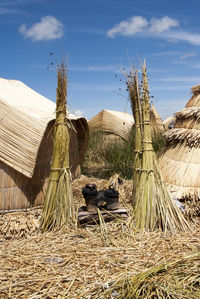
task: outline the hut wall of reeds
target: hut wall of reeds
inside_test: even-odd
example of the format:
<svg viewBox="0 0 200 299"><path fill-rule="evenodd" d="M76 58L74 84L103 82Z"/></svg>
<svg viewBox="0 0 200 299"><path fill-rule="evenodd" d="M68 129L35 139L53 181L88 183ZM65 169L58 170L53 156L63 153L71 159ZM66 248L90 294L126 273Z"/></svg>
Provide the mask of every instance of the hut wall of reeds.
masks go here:
<svg viewBox="0 0 200 299"><path fill-rule="evenodd" d="M199 177L200 169L200 98L200 84L192 88L193 95L192 96L186 105L186 108L176 113L175 116L174 128L165 133L167 141L166 149L159 159L159 163L163 174L164 179L170 190L176 198L183 199L181 198L195 199L200 198L200 181Z"/></svg>
<svg viewBox="0 0 200 299"><path fill-rule="evenodd" d="M50 170L53 145L53 131L55 119L55 103L42 96L19 81L12 80L0 79L0 210L11 210L27 208L43 204L44 195ZM67 121L70 127L70 165L72 180L80 175L80 166L87 146L89 130L86 118L77 118L69 113Z"/></svg>

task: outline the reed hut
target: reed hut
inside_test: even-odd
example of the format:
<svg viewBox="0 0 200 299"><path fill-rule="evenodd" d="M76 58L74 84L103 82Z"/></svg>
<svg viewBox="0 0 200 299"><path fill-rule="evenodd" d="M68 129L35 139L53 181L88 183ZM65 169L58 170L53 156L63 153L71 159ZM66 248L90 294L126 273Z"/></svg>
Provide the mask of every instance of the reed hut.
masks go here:
<svg viewBox="0 0 200 299"><path fill-rule="evenodd" d="M89 130L91 134L95 132L100 132L102 133L103 141L106 145L111 144L115 142L119 143L129 139L129 134L134 122L133 116L127 113L123 112L108 110L102 110L90 120L88 121L89 129Z"/></svg>
<svg viewBox="0 0 200 299"><path fill-rule="evenodd" d="M150 121L152 132L154 136L161 134L165 131L165 127L161 118L156 109L154 105L152 105L150 111Z"/></svg>
<svg viewBox="0 0 200 299"><path fill-rule="evenodd" d="M200 170L200 124L200 85L192 87L192 96L184 109L176 113L175 114L174 128L165 133L167 140L167 145L165 151L159 159L159 163L165 180L170 190L177 199L189 198L193 199L200 198L200 176L199 178Z"/></svg>
<svg viewBox="0 0 200 299"><path fill-rule="evenodd" d="M21 82L13 80L8 80L0 78L0 210L10 210L21 209L41 205L43 202L45 190L50 169L53 144L53 128L55 120L56 104L36 92ZM88 138L88 126L85 118L78 118L68 113L68 120L74 128L71 132L70 143L70 164L71 174L73 179L80 175L80 166L87 146Z"/></svg>
<svg viewBox="0 0 200 299"><path fill-rule="evenodd" d="M121 143L126 140L129 140L130 136L130 132L135 123L133 116L127 113L123 112L108 110L102 110L90 120L88 122L89 130L91 134L95 132L101 132L102 134L104 145L115 143L113 142ZM153 135L157 135L164 132L165 128L161 118L156 110L153 104L150 110L150 121Z"/></svg>

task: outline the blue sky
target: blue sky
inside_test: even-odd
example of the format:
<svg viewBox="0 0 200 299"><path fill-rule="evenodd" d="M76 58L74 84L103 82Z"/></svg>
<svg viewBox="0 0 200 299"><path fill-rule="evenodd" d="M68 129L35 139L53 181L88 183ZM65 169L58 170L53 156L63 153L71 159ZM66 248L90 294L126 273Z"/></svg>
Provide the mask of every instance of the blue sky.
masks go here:
<svg viewBox="0 0 200 299"><path fill-rule="evenodd" d="M56 73L55 66L62 62L63 55L68 58L68 99L72 113L85 115L88 119L103 109L107 109L130 112L123 72L128 72L131 63L138 65L138 54L141 59L146 59L149 78L150 92L157 110L163 119L170 116L175 112L183 108L191 95L190 88L194 85L200 83L200 23L199 18L200 4L199 0L184 1L173 0L142 0L138 1L130 0L0 0L0 34L1 38L0 77L9 79L20 80L41 94L54 101L56 97Z"/></svg>

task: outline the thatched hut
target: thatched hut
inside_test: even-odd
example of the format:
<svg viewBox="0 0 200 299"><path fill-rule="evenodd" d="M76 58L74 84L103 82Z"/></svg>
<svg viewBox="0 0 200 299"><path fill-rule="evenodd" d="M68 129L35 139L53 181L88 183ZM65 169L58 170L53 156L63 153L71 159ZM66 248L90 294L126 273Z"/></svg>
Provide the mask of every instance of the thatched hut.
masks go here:
<svg viewBox="0 0 200 299"><path fill-rule="evenodd" d="M174 128L165 133L167 140L167 146L165 151L159 160L160 166L165 180L171 192L178 198L200 198L200 180L199 176L200 172L200 101L200 85L199 85L192 88L193 95L186 105L186 108L176 113L175 116Z"/></svg>
<svg viewBox="0 0 200 299"><path fill-rule="evenodd" d="M7 210L27 208L33 206L41 205L43 201L46 183L49 175L53 144L53 130L55 118L56 104L42 96L21 82L13 80L0 79L0 210ZM70 160L72 179L80 175L80 165L83 159L83 156L87 146L88 136L88 126L85 118L77 118L69 114L68 121L74 129L71 129L70 148Z"/></svg>
<svg viewBox="0 0 200 299"><path fill-rule="evenodd" d="M95 132L101 132L103 136L103 140L106 144L110 144L113 142L117 142L119 143L125 141L123 140L128 140L130 131L134 123L134 121L133 116L127 113L123 112L108 110L102 110L90 120L88 121L89 129L89 130L91 134Z"/></svg>
<svg viewBox="0 0 200 299"><path fill-rule="evenodd" d="M102 132L104 144L111 144L115 142L119 143L125 140L129 140L131 130L134 124L134 120L133 116L127 113L123 112L108 110L102 110L90 120L88 121L89 129L91 134L95 132ZM165 128L161 119L153 104L150 111L150 121L152 129L152 134L156 135L165 131Z"/></svg>
<svg viewBox="0 0 200 299"><path fill-rule="evenodd" d="M154 105L152 105L150 111L150 122L152 130L153 135L155 135L155 136L160 134L164 132L165 131L165 127L161 118L156 109Z"/></svg>

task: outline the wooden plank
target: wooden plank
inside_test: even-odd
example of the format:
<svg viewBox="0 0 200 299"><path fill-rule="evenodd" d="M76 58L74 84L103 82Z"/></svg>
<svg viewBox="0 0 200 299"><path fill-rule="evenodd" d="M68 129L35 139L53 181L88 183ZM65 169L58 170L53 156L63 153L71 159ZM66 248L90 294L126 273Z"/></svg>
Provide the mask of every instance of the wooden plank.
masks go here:
<svg viewBox="0 0 200 299"><path fill-rule="evenodd" d="M82 206L84 207L79 208L78 215L78 221L80 225L95 224L99 222L99 218L98 213L93 213L89 212L86 210L86 206ZM117 217L121 217L119 218L125 219L128 217L127 210L123 207L121 207L116 210L100 210L102 216L105 222L106 221L110 221L116 218Z"/></svg>

